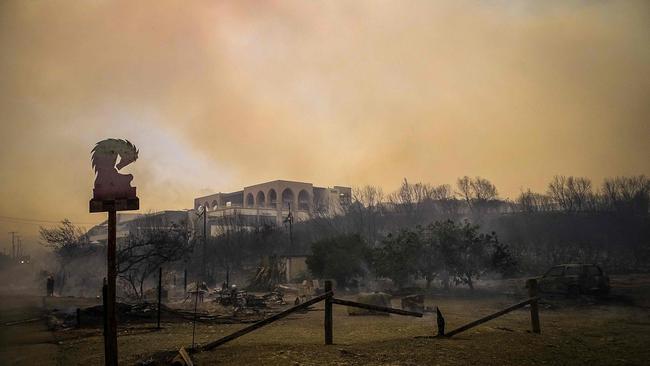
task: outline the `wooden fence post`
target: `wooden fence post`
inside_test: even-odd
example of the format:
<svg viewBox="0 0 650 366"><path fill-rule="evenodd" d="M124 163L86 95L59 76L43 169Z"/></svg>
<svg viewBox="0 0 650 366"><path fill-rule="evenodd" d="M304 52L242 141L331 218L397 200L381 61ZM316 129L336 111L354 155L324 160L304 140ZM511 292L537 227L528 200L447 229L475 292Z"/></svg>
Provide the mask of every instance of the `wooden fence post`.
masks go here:
<svg viewBox="0 0 650 366"><path fill-rule="evenodd" d="M436 305L437 323L438 332L436 336L441 337L445 336L445 320L441 312L437 306Z"/></svg>
<svg viewBox="0 0 650 366"><path fill-rule="evenodd" d="M325 283L325 292L330 294L325 299L324 325L325 343L327 345L333 345L333 327L332 304L332 281L327 280Z"/></svg>
<svg viewBox="0 0 650 366"><path fill-rule="evenodd" d="M529 279L526 284L528 290L529 298L536 299L531 301L530 306L530 311L532 328L533 332L539 334L541 333L539 317L538 300L537 302L538 290L538 284L536 279Z"/></svg>

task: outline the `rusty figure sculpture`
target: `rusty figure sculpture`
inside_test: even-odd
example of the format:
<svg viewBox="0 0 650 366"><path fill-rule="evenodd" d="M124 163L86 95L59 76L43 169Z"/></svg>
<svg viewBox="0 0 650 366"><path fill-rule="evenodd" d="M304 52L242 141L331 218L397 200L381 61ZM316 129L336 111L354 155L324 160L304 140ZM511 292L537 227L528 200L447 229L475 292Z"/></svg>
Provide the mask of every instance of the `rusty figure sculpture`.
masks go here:
<svg viewBox="0 0 650 366"><path fill-rule="evenodd" d="M119 170L137 160L138 156L138 151L134 145L127 140L115 139L107 139L97 143L92 152L92 165L96 173L96 177L94 185L93 196L94 200L124 199L136 198L136 188L130 186L133 177L131 174L119 174ZM119 155L120 161L116 162Z"/></svg>

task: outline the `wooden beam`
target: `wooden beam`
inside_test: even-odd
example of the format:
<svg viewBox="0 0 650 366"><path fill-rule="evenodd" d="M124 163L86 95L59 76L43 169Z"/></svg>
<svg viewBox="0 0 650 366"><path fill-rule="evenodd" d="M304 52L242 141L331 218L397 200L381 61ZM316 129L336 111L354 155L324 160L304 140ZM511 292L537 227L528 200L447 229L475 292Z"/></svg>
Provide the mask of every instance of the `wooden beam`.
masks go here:
<svg viewBox="0 0 650 366"><path fill-rule="evenodd" d="M332 292L327 292L303 303L290 308L282 312L262 320L235 332L218 340L211 342L202 347L201 350L210 350L244 335L289 315L294 312L304 309L321 301L325 300L328 296L332 296Z"/></svg>
<svg viewBox="0 0 650 366"><path fill-rule="evenodd" d="M29 323L38 321L42 320L46 318L45 316L41 316L41 317L32 318L19 320L15 321L7 322L2 325L6 326L11 326L21 324Z"/></svg>
<svg viewBox="0 0 650 366"><path fill-rule="evenodd" d="M519 303L513 305L509 307L497 312L477 320L464 325L449 332L444 335L447 337L451 337L455 335L479 325L515 310L523 307L529 304L533 301L536 301L540 298L531 298Z"/></svg>
<svg viewBox="0 0 650 366"><path fill-rule="evenodd" d="M183 346L179 350L178 354L176 356L172 361L172 366L194 366L192 361L189 355Z"/></svg>
<svg viewBox="0 0 650 366"><path fill-rule="evenodd" d="M139 209L139 200L136 196L135 198L129 198L109 200L101 200L91 199L89 203L89 209L90 213L101 212L120 211L137 210Z"/></svg>
<svg viewBox="0 0 650 366"><path fill-rule="evenodd" d="M335 304L348 306L360 308L370 310L395 314L409 316L417 317L421 317L424 315L421 313L414 312L403 310L380 306L361 303L345 300L334 298L332 298L332 302Z"/></svg>
<svg viewBox="0 0 650 366"><path fill-rule="evenodd" d="M117 326L116 309L116 284L117 270L116 247L116 210L109 210L107 228L108 229L106 254L107 260L107 295L105 315L106 314L107 333L105 340L107 344L105 358L105 366L118 366L118 360Z"/></svg>
<svg viewBox="0 0 650 366"><path fill-rule="evenodd" d="M108 287L106 278L103 279L102 294L102 305L103 325L104 347L105 355L110 354L108 335L109 337L108 324L108 319L107 312L108 304L107 306L108 300L107 289Z"/></svg>

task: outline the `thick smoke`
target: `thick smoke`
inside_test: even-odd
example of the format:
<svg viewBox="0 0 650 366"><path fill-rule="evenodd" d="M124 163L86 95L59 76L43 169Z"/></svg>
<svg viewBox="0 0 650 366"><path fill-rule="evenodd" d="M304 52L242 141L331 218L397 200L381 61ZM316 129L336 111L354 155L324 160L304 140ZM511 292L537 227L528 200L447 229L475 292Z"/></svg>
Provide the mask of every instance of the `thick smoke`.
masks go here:
<svg viewBox="0 0 650 366"><path fill-rule="evenodd" d="M188 208L194 195L209 191L227 191L269 179L299 179L326 185L373 183L392 190L403 177L446 184L465 174L489 177L506 196L513 197L524 187L541 190L553 174L591 176L597 181L604 176L647 174L650 83L642 76L650 74L650 9L647 1L553 2L395 1L317 2L220 2L199 4L148 2L47 2L3 1L0 7L0 104L3 142L0 146L0 214L21 217L69 218L79 222L98 221L98 217L85 214L93 178L88 153L95 142L106 137L130 138L141 149L141 158L132 168L145 210ZM0 231L14 230L14 225L1 222ZM31 227L18 228L28 236Z"/></svg>

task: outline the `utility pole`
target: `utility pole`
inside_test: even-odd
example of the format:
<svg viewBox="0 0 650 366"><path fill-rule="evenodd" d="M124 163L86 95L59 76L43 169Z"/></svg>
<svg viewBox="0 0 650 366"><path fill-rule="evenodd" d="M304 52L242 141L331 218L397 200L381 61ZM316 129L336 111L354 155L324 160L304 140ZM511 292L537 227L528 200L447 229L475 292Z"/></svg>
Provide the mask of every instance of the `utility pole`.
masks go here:
<svg viewBox="0 0 650 366"><path fill-rule="evenodd" d="M290 251L293 250L293 238L292 231L293 215L291 209L291 205L289 201L288 204L289 212L287 217L284 221L284 222L289 224L289 233L290 247L289 245Z"/></svg>
<svg viewBox="0 0 650 366"><path fill-rule="evenodd" d="M198 214L199 216L203 215L203 255L201 267L200 281L202 282L205 278L206 258L207 228L207 206L199 206L199 208L202 208L202 212ZM195 281L195 302L193 322L192 337L192 349L195 349L195 331L197 311L198 301L198 297L200 288L199 281Z"/></svg>
<svg viewBox="0 0 650 366"><path fill-rule="evenodd" d="M290 247L292 251L293 249L293 239L292 228L293 218L290 202L289 204L289 229L290 243Z"/></svg>
<svg viewBox="0 0 650 366"><path fill-rule="evenodd" d="M12 231L8 233L12 235L12 259L15 259L16 257L15 237L15 234L19 233L15 231Z"/></svg>
<svg viewBox="0 0 650 366"><path fill-rule="evenodd" d="M203 241L202 258L201 267L200 280L202 283L205 279L206 261L207 236L207 206L199 206L200 210L202 207L201 213L198 214L198 216L203 216ZM198 287L198 281L197 284Z"/></svg>
<svg viewBox="0 0 650 366"><path fill-rule="evenodd" d="M202 282L206 280L205 276L206 266L206 259L207 237L207 207L204 207L203 214L203 248L202 269L201 280Z"/></svg>

